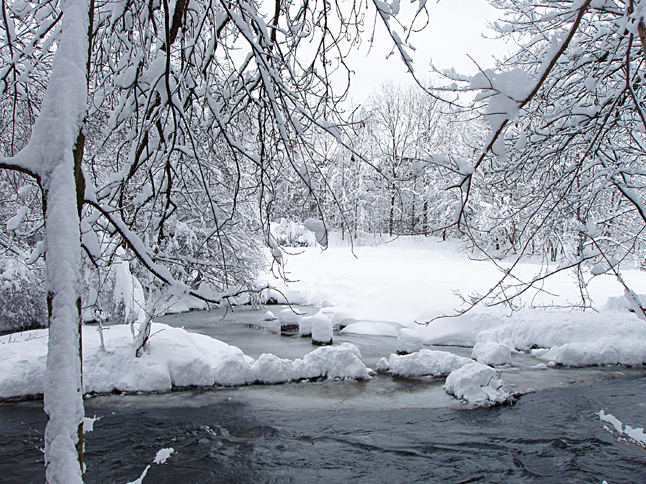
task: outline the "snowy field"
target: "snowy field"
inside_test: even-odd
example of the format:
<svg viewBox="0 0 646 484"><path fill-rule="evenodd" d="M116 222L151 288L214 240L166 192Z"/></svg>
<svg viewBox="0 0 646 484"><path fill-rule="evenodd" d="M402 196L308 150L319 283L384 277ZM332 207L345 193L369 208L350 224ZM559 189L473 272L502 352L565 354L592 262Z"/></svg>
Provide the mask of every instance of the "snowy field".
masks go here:
<svg viewBox="0 0 646 484"><path fill-rule="evenodd" d="M604 275L594 278L587 287L595 309L584 312L570 309L580 301L579 289L572 271L564 271L548 279L541 287L541 291L528 291L519 302L521 310L513 312L502 306L493 307L479 306L459 317L432 319L440 316L453 315L463 305L456 291L466 296L489 289L502 275L492 262L475 260L459 248L456 242L443 242L435 237L400 238L378 246L348 248L336 246L323 251L315 248L300 249L301 255L288 257L286 268L289 284L274 280L291 302L320 306L337 321L351 322L342 331L363 334L397 335L401 327L410 328L417 332L425 344L474 346L479 342L491 342L506 346L511 350L526 351L532 349L545 360L571 366L602 364L638 365L646 361L646 324L628 311L622 288L612 276ZM622 275L638 294L646 293L646 273L628 269ZM516 275L525 280L531 280L541 269L540 261L518 265ZM484 345L494 351L501 351L500 346Z"/></svg>

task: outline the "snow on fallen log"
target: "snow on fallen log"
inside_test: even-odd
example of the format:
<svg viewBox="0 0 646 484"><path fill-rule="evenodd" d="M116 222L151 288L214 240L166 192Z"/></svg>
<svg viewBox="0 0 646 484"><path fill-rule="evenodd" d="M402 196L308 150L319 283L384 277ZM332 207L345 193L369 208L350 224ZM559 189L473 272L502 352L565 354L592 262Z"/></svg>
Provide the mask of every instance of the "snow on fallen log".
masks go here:
<svg viewBox="0 0 646 484"><path fill-rule="evenodd" d="M447 378L444 387L446 392L462 400L475 407L487 407L509 403L513 403L516 397L504 388L502 379L498 378L495 370L489 366L476 362L471 362L451 372Z"/></svg>
<svg viewBox="0 0 646 484"><path fill-rule="evenodd" d="M262 355L256 360L244 354L240 349L213 338L159 323L153 323L151 330L150 351L136 358L129 325L115 325L104 328L105 351L100 348L99 336L93 327L83 326L84 393L135 392L165 392L177 388L192 386L232 386L256 383L278 383L318 378L339 379L369 379L369 370L361 360L359 350L351 343L315 349L301 359L291 360L281 359L273 355ZM0 400L43 394L47 348L47 330L35 330L0 337Z"/></svg>

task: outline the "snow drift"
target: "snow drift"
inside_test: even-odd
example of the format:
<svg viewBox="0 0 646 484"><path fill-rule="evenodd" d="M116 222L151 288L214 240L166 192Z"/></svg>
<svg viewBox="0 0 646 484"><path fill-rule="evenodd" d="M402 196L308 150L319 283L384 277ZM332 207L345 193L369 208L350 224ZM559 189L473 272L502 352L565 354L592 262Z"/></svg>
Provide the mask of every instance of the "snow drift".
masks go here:
<svg viewBox="0 0 646 484"><path fill-rule="evenodd" d="M259 383L279 383L309 379L369 379L369 370L362 362L359 350L350 343L316 349L300 359L293 360L281 359L273 355L263 354L256 360L245 355L240 349L213 338L154 322L151 329L150 351L136 359L129 325L110 326L104 329L105 351L100 348L98 332L93 327L83 326L84 393L131 392L166 392L178 387L199 386L229 386ZM43 394L47 346L47 330L34 330L0 337L0 350L3 356L0 360L0 399Z"/></svg>

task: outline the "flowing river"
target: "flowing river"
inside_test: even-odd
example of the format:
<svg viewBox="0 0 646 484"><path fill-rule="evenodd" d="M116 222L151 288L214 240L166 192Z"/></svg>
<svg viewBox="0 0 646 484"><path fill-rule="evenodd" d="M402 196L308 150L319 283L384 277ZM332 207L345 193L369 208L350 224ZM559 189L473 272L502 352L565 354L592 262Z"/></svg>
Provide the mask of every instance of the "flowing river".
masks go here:
<svg viewBox="0 0 646 484"><path fill-rule="evenodd" d="M165 394L99 396L86 400L86 416L97 416L93 431L86 434L86 482L126 482L138 479L147 464L151 465L143 482L159 483L214 482L410 482L414 481L485 482L646 482L646 450L607 431L596 413L602 409L636 428L646 425L646 370L615 367L537 370L532 356L515 353L513 368L502 370L502 378L513 391L528 392L512 407L472 410L446 394L442 388L443 380L430 378L400 379L379 375L367 382L315 382L176 392ZM279 336L272 324L262 322L263 311L242 308L235 312L211 311L168 316L162 322L210 335L237 346L254 358L267 351L285 358L297 358L314 349L307 338ZM42 437L45 420L40 401L0 404L0 483L43 482ZM358 346L368 367L394 350L393 337L338 334L334 342L350 341ZM171 447L175 450L165 464L152 464L157 450ZM440 348L468 356L469 348Z"/></svg>

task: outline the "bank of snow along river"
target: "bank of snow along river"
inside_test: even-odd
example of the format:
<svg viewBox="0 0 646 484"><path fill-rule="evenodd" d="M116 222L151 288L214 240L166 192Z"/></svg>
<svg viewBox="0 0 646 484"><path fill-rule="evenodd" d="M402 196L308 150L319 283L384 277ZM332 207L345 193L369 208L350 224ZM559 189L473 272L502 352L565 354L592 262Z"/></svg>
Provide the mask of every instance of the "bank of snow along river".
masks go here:
<svg viewBox="0 0 646 484"><path fill-rule="evenodd" d="M639 482L646 479L643 427L646 385L644 368L612 365L572 368L544 358L545 351L509 351L509 361L492 368L472 360L501 357L501 343L480 345L480 350L462 346L419 345L420 338L397 329L393 335L367 334L361 327L380 328L377 322L344 320L330 313L335 328L333 346L314 346L310 337L300 337L296 328L281 335L279 319L271 321L265 310L238 308L235 312L219 310L166 316L154 327L149 354L135 360L128 326L112 326L104 332L105 350L100 350L95 326L84 327L86 386L86 482L166 482L271 481L302 482L323 481L406 482L414 480L497 481ZM39 400L0 404L0 474L3 482L41 482L44 476L41 447L45 418ZM6 399L41 393L46 335L36 331L1 337L0 390ZM301 316L312 315L316 326L318 308L295 307ZM413 344L411 355L396 355L397 349ZM284 307L273 307L272 313L279 316ZM516 401L515 405L494 405Z"/></svg>

